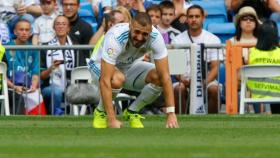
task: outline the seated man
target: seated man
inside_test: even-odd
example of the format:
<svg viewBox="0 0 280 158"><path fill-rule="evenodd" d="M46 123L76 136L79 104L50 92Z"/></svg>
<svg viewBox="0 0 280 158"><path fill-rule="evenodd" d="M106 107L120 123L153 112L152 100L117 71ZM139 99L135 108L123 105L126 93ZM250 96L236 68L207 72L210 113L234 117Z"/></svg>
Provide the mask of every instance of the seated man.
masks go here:
<svg viewBox="0 0 280 158"><path fill-rule="evenodd" d="M189 29L188 30L183 32L177 36L173 39L172 44L182 44L197 43L216 44L220 44L221 42L219 38L213 34L203 29L203 22L205 19L205 15L204 11L202 7L198 5L191 5L187 11L187 23L189 27ZM218 72L218 70L219 60L223 60L223 58L222 53L215 49L207 49L207 62L209 65L209 69L210 69L207 75L207 81L205 81L206 85L207 85L208 95L208 113L217 113L218 111L218 82L215 80L217 76ZM188 79L186 78L190 75L187 75L179 78L179 81L185 83L183 84L179 84L177 85L182 87L175 87L175 90L181 91L179 90L187 91L189 83ZM186 64L190 65L190 63Z"/></svg>

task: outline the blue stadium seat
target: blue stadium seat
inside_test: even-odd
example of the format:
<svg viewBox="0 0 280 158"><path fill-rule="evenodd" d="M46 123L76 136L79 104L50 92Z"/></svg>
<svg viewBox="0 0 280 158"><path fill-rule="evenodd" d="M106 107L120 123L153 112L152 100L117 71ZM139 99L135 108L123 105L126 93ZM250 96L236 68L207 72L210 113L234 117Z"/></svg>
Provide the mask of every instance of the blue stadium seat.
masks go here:
<svg viewBox="0 0 280 158"><path fill-rule="evenodd" d="M80 3L80 8L78 12L78 13L80 17L91 25L94 32L98 31L97 30L98 24L97 26L97 21L94 15L93 9L92 8L91 3L87 2L84 2Z"/></svg>
<svg viewBox="0 0 280 158"><path fill-rule="evenodd" d="M212 33L216 35L221 39L222 43L225 43L225 41L234 36L235 32L235 27L234 23L230 22L232 23L209 23L207 27L207 30Z"/></svg>
<svg viewBox="0 0 280 158"><path fill-rule="evenodd" d="M278 35L280 41L280 22L277 23L278 31Z"/></svg>
<svg viewBox="0 0 280 158"><path fill-rule="evenodd" d="M199 1L192 1L193 4L195 4L199 5L206 10L207 14L207 16L204 23L204 28L208 28L207 27L208 24L213 22L216 23L223 23L228 22L227 16L227 12L226 8L225 3L224 1L211 1L201 0Z"/></svg>
<svg viewBox="0 0 280 158"><path fill-rule="evenodd" d="M160 4L163 0L151 0L152 3L156 4Z"/></svg>
<svg viewBox="0 0 280 158"><path fill-rule="evenodd" d="M221 63L219 69L219 75L218 80L219 82L222 86L220 90L220 97L221 103L225 103L225 80L226 76L225 65L224 63Z"/></svg>

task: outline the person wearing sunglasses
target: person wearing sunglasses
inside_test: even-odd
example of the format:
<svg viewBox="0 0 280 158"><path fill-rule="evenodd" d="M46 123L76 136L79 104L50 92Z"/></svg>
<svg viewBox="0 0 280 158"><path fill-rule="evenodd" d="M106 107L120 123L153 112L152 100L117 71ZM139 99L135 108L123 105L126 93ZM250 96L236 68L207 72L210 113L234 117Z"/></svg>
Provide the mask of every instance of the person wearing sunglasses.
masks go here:
<svg viewBox="0 0 280 158"><path fill-rule="evenodd" d="M236 16L235 23L236 29L235 36L230 39L234 45L239 43L242 44L250 44L255 45L257 42L257 30L261 22L258 17L255 10L251 7L247 6L240 9L240 10ZM245 48L243 50L243 58L244 58L243 62L246 63L247 63L248 59L248 50L249 49Z"/></svg>
<svg viewBox="0 0 280 158"><path fill-rule="evenodd" d="M252 45L256 45L256 44L258 40L257 39L258 29L261 23L254 8L248 6L246 7L241 8L236 16L235 23L236 29L235 36L230 39L233 44L241 44ZM243 48L242 52L243 60L243 64L248 64L249 49L247 48ZM260 112L260 106L259 106L255 104L253 106L255 114ZM253 112L253 108L249 108L251 112L251 109Z"/></svg>

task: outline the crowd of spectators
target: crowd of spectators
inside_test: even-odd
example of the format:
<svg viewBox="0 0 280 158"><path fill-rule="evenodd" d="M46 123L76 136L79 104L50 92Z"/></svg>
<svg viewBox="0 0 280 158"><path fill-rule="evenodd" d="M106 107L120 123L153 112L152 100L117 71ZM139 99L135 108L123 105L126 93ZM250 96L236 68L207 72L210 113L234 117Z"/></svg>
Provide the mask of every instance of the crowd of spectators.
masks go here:
<svg viewBox="0 0 280 158"><path fill-rule="evenodd" d="M13 45L31 44L36 45L61 45L88 44L99 45L108 29L117 23L128 22L139 12L147 12L150 16L154 27L156 27L162 35L166 44L191 43L221 43L219 38L210 32L203 29L203 24L207 14L207 10L201 10L190 0L101 0L0 0L0 42L4 45L8 44ZM69 82L71 70L77 66L86 66L86 58L90 57L90 51L76 51L70 49L68 50L55 50L41 51L41 65L39 65L39 57L35 50L29 52L34 62L30 63L33 70L25 65L18 69L28 69L32 83L27 86L33 90L39 87L39 78L42 80L41 85L44 100L49 100L51 91L53 85L59 85L60 88L55 90L54 109L51 109L50 103L46 103L49 114L53 113L58 115L64 113L60 106L63 101L63 96L65 88ZM257 44L257 31L260 24L266 19L270 19L280 23L280 0L223 0L227 10L228 22L235 22L236 30L235 36L230 39L233 43ZM209 113L217 113L217 100L213 99L218 97L217 85L214 81L217 76L217 66L223 57L217 59L213 57L219 52L214 52L206 59L211 68L208 77L208 81L206 81L209 93ZM98 31L94 32L92 26L79 16L79 10L82 3L88 3L92 6L94 18L102 20L97 20ZM175 95L179 91L188 92L189 80L189 73L182 76L174 76ZM23 91L22 87L17 85L10 79L8 85L17 92ZM248 49L243 51L244 59L244 63L248 63ZM9 58L14 58L10 56L12 51L7 51L5 61L10 62ZM191 14L187 9L191 7L200 10ZM21 59L21 52L16 52L11 54ZM147 51L147 56L143 59L152 62ZM12 79L12 73L8 73L9 78ZM177 81L182 81L182 85L177 84ZM12 64L8 64L10 72ZM56 80L49 80L50 76ZM39 77L39 70L41 70L41 76ZM197 32L200 28L203 32ZM184 99L183 106L187 102Z"/></svg>

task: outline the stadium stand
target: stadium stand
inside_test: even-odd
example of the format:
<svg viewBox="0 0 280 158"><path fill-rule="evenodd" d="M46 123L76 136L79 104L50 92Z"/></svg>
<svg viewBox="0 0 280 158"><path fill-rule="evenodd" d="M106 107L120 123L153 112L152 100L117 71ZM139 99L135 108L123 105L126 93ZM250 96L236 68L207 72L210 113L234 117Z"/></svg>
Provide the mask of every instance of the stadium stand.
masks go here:
<svg viewBox="0 0 280 158"><path fill-rule="evenodd" d="M234 23L209 23L207 27L207 30L212 33L219 37L222 43L225 43L225 41L234 36L235 32L235 27Z"/></svg>
<svg viewBox="0 0 280 158"><path fill-rule="evenodd" d="M195 4L199 5L204 8L207 13L207 16L204 23L204 28L207 28L208 24L213 22L214 23L223 23L228 21L227 17L227 13L224 1L220 1L221 0L217 1L192 1L193 4Z"/></svg>
<svg viewBox="0 0 280 158"><path fill-rule="evenodd" d="M97 21L94 15L94 14L91 4L88 2L84 2L80 3L80 8L78 12L79 16L84 20L90 24L92 26L93 32L96 32L98 28Z"/></svg>

